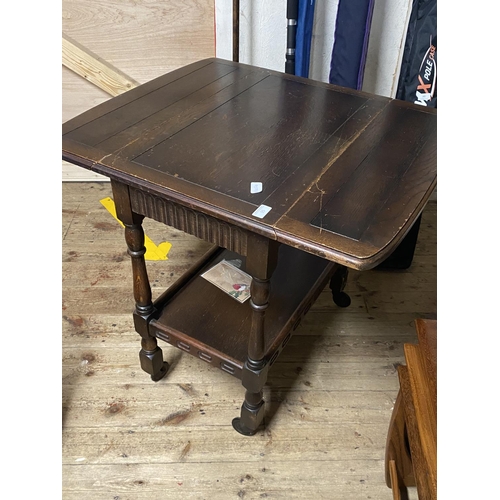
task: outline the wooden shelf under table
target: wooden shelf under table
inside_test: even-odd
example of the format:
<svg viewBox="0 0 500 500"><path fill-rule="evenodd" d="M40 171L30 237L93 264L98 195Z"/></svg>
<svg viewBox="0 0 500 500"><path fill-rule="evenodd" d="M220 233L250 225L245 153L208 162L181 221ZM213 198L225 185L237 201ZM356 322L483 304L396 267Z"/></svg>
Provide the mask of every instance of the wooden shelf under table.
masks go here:
<svg viewBox="0 0 500 500"><path fill-rule="evenodd" d="M150 334L177 347L240 379L247 354L252 311L249 302L240 303L200 276L204 272L222 260L241 259L241 269L245 272L245 257L221 248L208 253L207 257L177 281L155 302L156 313L149 326ZM327 284L337 265L329 261L282 244L279 251L278 264L271 278L269 305L266 311L264 328L266 337L265 358L270 364L274 362L307 311Z"/></svg>

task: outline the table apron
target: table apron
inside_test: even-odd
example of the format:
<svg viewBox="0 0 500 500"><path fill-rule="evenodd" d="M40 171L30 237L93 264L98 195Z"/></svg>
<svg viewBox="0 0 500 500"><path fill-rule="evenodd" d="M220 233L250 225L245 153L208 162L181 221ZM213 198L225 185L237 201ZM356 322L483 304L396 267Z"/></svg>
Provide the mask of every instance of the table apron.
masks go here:
<svg viewBox="0 0 500 500"><path fill-rule="evenodd" d="M252 233L235 225L223 221L177 203L131 187L129 188L131 205L133 211L184 232L247 257L248 239Z"/></svg>

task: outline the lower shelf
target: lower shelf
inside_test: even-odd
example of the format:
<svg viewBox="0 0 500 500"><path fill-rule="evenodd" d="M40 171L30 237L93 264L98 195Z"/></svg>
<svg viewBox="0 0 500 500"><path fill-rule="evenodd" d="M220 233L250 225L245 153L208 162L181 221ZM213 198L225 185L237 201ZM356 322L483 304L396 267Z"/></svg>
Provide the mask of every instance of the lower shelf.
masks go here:
<svg viewBox="0 0 500 500"><path fill-rule="evenodd" d="M150 334L175 346L239 378L247 355L248 338L251 321L251 312L250 302L240 303L200 276L204 272L222 260L240 259L242 263L241 269L245 271L245 258L235 253L221 249L210 255L204 263L198 266L196 274L180 286L173 284L170 295L168 290L155 304L158 312L150 323ZM278 258L278 264L271 279L269 305L265 317L266 353L265 357L271 365L288 341L304 315L326 285L337 265L328 261L285 245L281 245Z"/></svg>

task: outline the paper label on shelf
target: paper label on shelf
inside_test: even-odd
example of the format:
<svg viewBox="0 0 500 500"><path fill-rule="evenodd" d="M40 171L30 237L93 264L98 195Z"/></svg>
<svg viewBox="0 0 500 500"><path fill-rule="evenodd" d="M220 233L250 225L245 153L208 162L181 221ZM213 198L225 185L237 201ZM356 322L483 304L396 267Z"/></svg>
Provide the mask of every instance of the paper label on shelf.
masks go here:
<svg viewBox="0 0 500 500"><path fill-rule="evenodd" d="M222 260L200 276L205 279L241 303L245 302L250 296L250 289L252 277L228 262L228 261Z"/></svg>

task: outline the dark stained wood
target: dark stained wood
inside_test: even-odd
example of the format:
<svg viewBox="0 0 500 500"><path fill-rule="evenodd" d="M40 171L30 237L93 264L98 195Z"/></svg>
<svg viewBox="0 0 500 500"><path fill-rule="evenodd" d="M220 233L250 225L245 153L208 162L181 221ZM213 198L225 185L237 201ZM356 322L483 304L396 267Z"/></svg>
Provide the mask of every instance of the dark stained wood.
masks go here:
<svg viewBox="0 0 500 500"><path fill-rule="evenodd" d="M324 196L322 206L318 214L312 219L311 224L324 230L341 234L359 241L383 208L391 208L392 197L399 197L399 186L404 183L404 179L427 140L436 135L436 123L428 124L428 115L411 113L407 108L403 110L395 106L388 109L386 119L390 119L394 130L388 130L376 120L371 124L372 128L379 128L386 132L382 137L378 137L375 145L361 161L351 162L356 166L343 183L333 183L335 187L342 185L330 196ZM318 188L326 191L329 185L319 180ZM339 170L348 173L348 165L346 162ZM422 134L416 135L412 131L423 129ZM358 154L361 149L355 149ZM302 205L295 206L300 209Z"/></svg>
<svg viewBox="0 0 500 500"><path fill-rule="evenodd" d="M263 389L267 379L267 373L272 361L265 358L266 350L267 333L272 330L266 322L270 296L271 278L278 264L279 243L257 235L252 235L249 239L249 247L246 262L246 269L252 277L250 302L251 316L247 347L247 358L243 368L242 377L242 384L246 388L244 401L241 407L240 416L232 420L233 428L242 435L254 435L263 421L265 408L264 409ZM280 283L275 281L274 288L281 287Z"/></svg>
<svg viewBox="0 0 500 500"><path fill-rule="evenodd" d="M205 66L212 64L212 59L205 59L186 66L176 71L163 75L135 88L133 94L129 91L119 95L69 120L63 124L62 130L63 134L67 134L72 131L94 120L98 117L116 110L123 106L168 84Z"/></svg>
<svg viewBox="0 0 500 500"><path fill-rule="evenodd" d="M423 207L414 202L427 199L435 183L436 123L432 115L413 113L407 108L399 106L399 102L393 101L371 120L363 131L337 158L334 164L310 185L297 202L278 223L277 227L293 234L299 232L316 243L332 242L333 249L352 254L368 263L374 259L381 260L381 255L386 255L394 246L395 241L399 242L409 229ZM416 126L423 131L419 136L411 132ZM301 218L311 220L311 224L304 223ZM332 258L326 251L325 258ZM358 264L358 268L366 268Z"/></svg>
<svg viewBox="0 0 500 500"><path fill-rule="evenodd" d="M202 88L222 78L236 69L222 64L209 64L170 83L137 98L127 104L105 114L67 134L69 138L73 138L91 146L96 146L123 130L136 124L198 91Z"/></svg>
<svg viewBox="0 0 500 500"><path fill-rule="evenodd" d="M374 267L396 246L417 219L436 183L436 114L404 103L229 61L211 59L180 69L103 104L63 126L62 150L65 160L110 177L118 216L124 224L127 246L132 262L135 302L134 325L141 338L140 365L156 382L168 371L156 339L167 342L241 379L246 391L239 418L233 419L233 427L243 435L254 435L264 418L263 390L269 370L304 315L334 274L331 284L334 301L344 307L351 301L343 291L347 267L362 269ZM149 217L217 245L153 303L144 258L143 217ZM238 258L252 278L250 301L242 305L201 277L201 273L222 259ZM262 190L250 192L251 182L262 182Z"/></svg>
<svg viewBox="0 0 500 500"><path fill-rule="evenodd" d="M144 231L142 227L144 216L134 213L130 205L129 186L112 181L112 185L117 217L122 221L125 227L125 239L132 264L133 288L135 303L134 322L136 330L141 336L141 348L139 356L142 369L151 375L152 381L158 381L167 373L168 364L163 361L162 351L158 346L156 338L149 333L148 322L155 310L152 301L152 294L144 258L146 251L144 244Z"/></svg>
<svg viewBox="0 0 500 500"><path fill-rule="evenodd" d="M367 101L360 108L350 115L328 139L305 161L290 174L286 183L281 184L269 197L264 200L265 204L271 206L282 215L290 210L289 200L298 200L300 196L308 192L312 194L317 191L316 182L321 175L328 170L337 159L367 126L372 121L376 118L383 108L387 106L387 101L373 100Z"/></svg>
<svg viewBox="0 0 500 500"><path fill-rule="evenodd" d="M139 190L131 189L132 199L132 205L137 211L153 219L209 242L246 256L248 252L248 239L255 234L227 222L180 205L158 197L151 196Z"/></svg>
<svg viewBox="0 0 500 500"><path fill-rule="evenodd" d="M66 160L119 180L148 193L174 202L245 229L355 269L373 268L396 247L421 212L436 183L436 114L418 106L230 61L209 59L178 70L105 103L65 125L63 129L63 156ZM263 219L252 214L261 203L272 208ZM263 192L250 194L250 182L263 182Z"/></svg>
<svg viewBox="0 0 500 500"><path fill-rule="evenodd" d="M339 129L367 100L312 87L308 93L303 91L304 85L273 76L269 76L235 97L177 134L174 141L165 141L133 160L139 163L232 197L259 205L285 181L295 168L299 166L329 138L336 133L340 134ZM251 194L249 187L252 180L264 183L262 193ZM197 148L192 147L192 136L197 137Z"/></svg>
<svg viewBox="0 0 500 500"><path fill-rule="evenodd" d="M213 111L267 77L267 75L260 72L237 68L231 72L181 99L171 105L156 112L150 116L130 126L99 144L100 148L112 151L118 156L127 160L132 160L144 152L148 152L156 146Z"/></svg>
<svg viewBox="0 0 500 500"><path fill-rule="evenodd" d="M200 358L197 350L208 353L212 360L202 356L201 359L220 368L220 360L224 361L230 369L224 370L241 379L241 371L247 358L250 327L252 320L252 310L248 303L241 304L199 276L203 272L223 259L230 260L237 258L242 260L242 270L247 271L247 259L231 252L225 251L212 256L192 279L179 290L174 284L156 304L159 312L151 324L156 336L165 340L161 333L169 335L169 342L174 344L178 338L185 344L191 343L194 347L187 352ZM278 264L271 278L269 305L265 314L265 330L264 359L274 362L276 352L280 352L289 340L288 334L296 329L302 317L324 287L333 271L332 264L319 258L286 246L281 246L278 255ZM295 272L290 272L292 266Z"/></svg>
<svg viewBox="0 0 500 500"><path fill-rule="evenodd" d="M72 152L63 154L66 160L74 164L96 171L112 179L128 183L131 187L131 195L135 210L147 210L154 204L162 204L167 205L172 201L178 208L193 210L196 205L196 211L214 217L218 220L234 224L240 227L265 236L271 239L276 239L276 233L269 224L262 224L259 219L251 216L257 206L213 191L208 191L202 187L172 176L166 176L160 172L123 160L117 157L112 160L113 166L103 165L106 160L106 155L96 148L91 148L73 140L63 137L63 150ZM278 220L279 216L271 212L266 218L270 222ZM249 214L243 225L240 213L245 213ZM151 213L140 212L147 216L155 218ZM163 210L154 210L154 213L161 214ZM93 161L93 157L100 158L100 161ZM147 181L143 174L147 174Z"/></svg>
<svg viewBox="0 0 500 500"><path fill-rule="evenodd" d="M256 363L265 364L265 360L266 332L264 328L264 322L266 318L266 311L269 305L271 278L278 261L279 244L275 241L255 235L250 238L246 264L247 272L252 276L250 305L252 310L247 352L249 361ZM278 281L277 283L275 286L280 286Z"/></svg>

